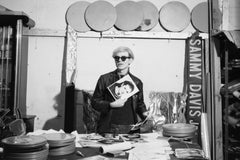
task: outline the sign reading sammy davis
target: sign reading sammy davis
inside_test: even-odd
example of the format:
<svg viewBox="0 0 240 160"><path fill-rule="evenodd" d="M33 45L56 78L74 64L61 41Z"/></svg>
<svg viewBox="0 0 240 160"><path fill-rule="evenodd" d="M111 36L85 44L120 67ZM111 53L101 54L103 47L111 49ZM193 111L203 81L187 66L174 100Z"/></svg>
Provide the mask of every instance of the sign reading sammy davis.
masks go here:
<svg viewBox="0 0 240 160"><path fill-rule="evenodd" d="M202 93L202 64L203 66L202 57L203 50L202 45L202 41L201 37L191 37L186 41L187 49L186 53L187 73L187 85L188 91L187 89L188 94L187 105L187 115L186 115L188 123L193 124L197 126L200 128L201 117L203 104Z"/></svg>

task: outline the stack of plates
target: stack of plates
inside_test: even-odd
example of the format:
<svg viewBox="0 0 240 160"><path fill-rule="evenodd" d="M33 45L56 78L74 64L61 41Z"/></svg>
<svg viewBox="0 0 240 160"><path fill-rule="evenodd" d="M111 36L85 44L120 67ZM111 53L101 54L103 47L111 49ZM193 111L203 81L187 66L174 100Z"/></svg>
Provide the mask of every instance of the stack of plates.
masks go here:
<svg viewBox="0 0 240 160"><path fill-rule="evenodd" d="M163 135L166 136L182 138L190 138L194 137L195 133L197 129L197 127L195 125L182 123L177 123L173 124L165 124L161 127L163 127Z"/></svg>
<svg viewBox="0 0 240 160"><path fill-rule="evenodd" d="M2 140L2 141L4 152L3 151L4 157L5 159L18 160L46 160L48 156L48 152L47 141L44 137L39 136L27 135L22 135L24 136L19 136L9 137Z"/></svg>
<svg viewBox="0 0 240 160"><path fill-rule="evenodd" d="M45 134L42 136L46 138L49 145L49 155L51 156L55 156L71 154L71 153L75 152L75 139L76 137L74 135L65 133L52 133L48 134Z"/></svg>

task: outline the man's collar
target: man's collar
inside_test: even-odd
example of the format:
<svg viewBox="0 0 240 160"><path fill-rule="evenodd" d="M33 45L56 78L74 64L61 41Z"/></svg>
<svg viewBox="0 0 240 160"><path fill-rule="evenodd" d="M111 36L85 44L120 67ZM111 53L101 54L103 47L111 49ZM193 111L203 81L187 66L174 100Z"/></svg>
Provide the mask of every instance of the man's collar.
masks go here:
<svg viewBox="0 0 240 160"><path fill-rule="evenodd" d="M121 76L122 77L128 74L131 75L130 70L128 70L127 74L123 75L119 75L117 69L113 72L118 76Z"/></svg>

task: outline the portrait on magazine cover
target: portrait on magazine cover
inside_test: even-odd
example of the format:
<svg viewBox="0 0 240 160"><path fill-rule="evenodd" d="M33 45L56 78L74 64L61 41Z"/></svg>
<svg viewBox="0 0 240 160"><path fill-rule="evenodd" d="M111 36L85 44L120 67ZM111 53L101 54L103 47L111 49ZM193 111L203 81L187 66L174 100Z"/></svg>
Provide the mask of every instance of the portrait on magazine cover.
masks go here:
<svg viewBox="0 0 240 160"><path fill-rule="evenodd" d="M138 92L138 88L137 87L129 75L125 76L114 83L108 87L109 90L112 95L115 99L118 99L122 98L122 99L126 98L126 99L130 97L136 93Z"/></svg>

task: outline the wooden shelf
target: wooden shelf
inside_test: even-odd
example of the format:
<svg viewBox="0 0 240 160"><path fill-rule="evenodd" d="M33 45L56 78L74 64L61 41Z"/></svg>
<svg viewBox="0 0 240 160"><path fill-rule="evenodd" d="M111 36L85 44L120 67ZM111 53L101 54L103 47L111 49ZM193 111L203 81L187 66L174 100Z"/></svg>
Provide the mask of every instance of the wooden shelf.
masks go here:
<svg viewBox="0 0 240 160"><path fill-rule="evenodd" d="M146 39L186 39L192 35L194 33L188 32L175 33L171 32L155 32L147 31L149 32L143 31L111 31L99 32L89 31L85 33L78 33L78 38L127 38ZM66 30L61 30L41 29L31 29L31 30L27 32L23 32L23 35L29 36L48 37L65 37L66 35ZM208 38L208 34L206 33L200 33L200 36L204 39Z"/></svg>

